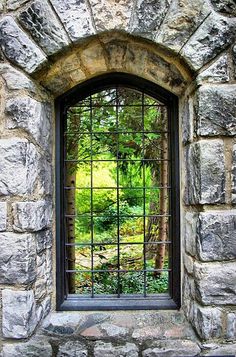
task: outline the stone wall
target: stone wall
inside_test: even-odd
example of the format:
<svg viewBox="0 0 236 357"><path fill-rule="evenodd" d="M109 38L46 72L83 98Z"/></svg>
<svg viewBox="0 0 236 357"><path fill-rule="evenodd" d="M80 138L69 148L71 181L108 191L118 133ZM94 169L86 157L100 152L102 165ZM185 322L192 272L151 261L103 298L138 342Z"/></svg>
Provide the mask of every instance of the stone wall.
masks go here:
<svg viewBox="0 0 236 357"><path fill-rule="evenodd" d="M236 76L235 68L236 58L235 31L236 4L234 0L144 0L66 0L2 0L0 7L0 190L0 286L2 302L2 318L3 356L111 356L168 356L179 355L186 356L236 354L236 209L236 112L235 108ZM182 307L180 312L131 313L55 313L55 261L54 132L54 99L79 83L97 75L116 71L130 73L147 79L178 95L179 101L181 168L181 186L182 294Z"/></svg>

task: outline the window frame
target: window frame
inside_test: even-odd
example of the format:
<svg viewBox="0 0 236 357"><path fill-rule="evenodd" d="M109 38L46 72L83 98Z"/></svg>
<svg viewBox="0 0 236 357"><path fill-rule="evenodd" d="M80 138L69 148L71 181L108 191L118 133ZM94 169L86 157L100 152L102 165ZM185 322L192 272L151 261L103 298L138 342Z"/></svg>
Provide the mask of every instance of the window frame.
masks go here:
<svg viewBox="0 0 236 357"><path fill-rule="evenodd" d="M180 269L181 264L180 253L180 205L179 172L179 144L178 111L178 97L154 83L142 78L128 74L115 72L95 77L84 82L78 85L62 95L55 99L56 121L55 154L55 176L56 186L55 190L56 208L56 306L57 311L82 310L134 310L169 309L176 309L180 308L181 302L181 293L180 282L181 278ZM172 241L170 252L170 266L172 270L170 275L169 284L169 288L170 294L158 296L158 294L152 299L143 297L135 300L131 298L77 298L73 295L66 296L65 285L65 244L63 221L63 157L64 147L63 136L66 119L67 110L71 105L75 104L80 100L92 94L116 85L122 85L128 88L142 91L146 94L158 100L168 107L168 123L170 130L170 139L169 152L171 160L171 185L172 191L170 203L172 217L170 225L170 234ZM175 234L173 238L173 226Z"/></svg>

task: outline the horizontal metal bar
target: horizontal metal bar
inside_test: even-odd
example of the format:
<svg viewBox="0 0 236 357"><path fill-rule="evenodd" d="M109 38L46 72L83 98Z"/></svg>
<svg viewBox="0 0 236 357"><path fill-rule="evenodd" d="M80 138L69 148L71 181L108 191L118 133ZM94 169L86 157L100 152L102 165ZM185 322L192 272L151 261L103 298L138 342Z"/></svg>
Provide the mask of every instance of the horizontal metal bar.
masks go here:
<svg viewBox="0 0 236 357"><path fill-rule="evenodd" d="M121 187L123 186L117 187L118 186L110 187L91 187L87 187L79 186L75 187L69 186L65 186L64 189L68 190L72 189L76 190L77 189L85 189L92 190L90 189L97 190L102 190L106 189L115 190L117 189L121 190L125 189L126 190L144 190L142 189L149 190L166 189L171 189L171 186L164 186L146 187L147 186L139 187L141 186L135 187Z"/></svg>
<svg viewBox="0 0 236 357"><path fill-rule="evenodd" d="M87 135L90 136L91 134L94 135L109 135L126 134L167 134L171 132L169 131L159 131L161 130L155 131L101 131L90 131L92 130L84 131L78 131L74 130L71 132L67 132L69 131L64 132L64 136L70 135L71 136L75 134Z"/></svg>
<svg viewBox="0 0 236 357"><path fill-rule="evenodd" d="M170 159L78 159L65 159L64 162L73 162L78 163L87 162L91 163L89 162L160 162L164 161L166 162L170 162Z"/></svg>
<svg viewBox="0 0 236 357"><path fill-rule="evenodd" d="M106 269L102 270L103 269L97 270L93 269L89 270L88 269L86 270L66 270L66 273L106 273L104 272L113 273L138 273L151 272L149 273L158 272L168 272L173 271L170 269L154 269L150 270L144 269L146 270L127 270L123 269L111 270Z"/></svg>
<svg viewBox="0 0 236 357"><path fill-rule="evenodd" d="M148 215L126 215L122 214L116 215L111 215L113 216L101 214L102 215L96 215L86 214L88 215L83 214L79 215L80 214L74 215L65 214L64 217L67 218L82 218L103 217L110 217L114 218L125 217L134 218L145 217L149 218L154 217L152 218L165 217L171 217L171 215L170 214Z"/></svg>
<svg viewBox="0 0 236 357"><path fill-rule="evenodd" d="M87 106L86 104L82 105L78 105L71 107L69 107L68 111L70 111L72 109L82 108L84 107L90 109L96 108L111 107L116 107L117 105L114 100L114 103L107 104L103 104L99 105L98 104L94 105L91 106L88 102ZM167 107L163 104L120 104L119 102L118 107L124 107L122 108L129 107L138 107L142 108L143 107ZM77 113L72 113L75 114ZM141 99L140 100L141 102ZM79 113L78 114L79 116Z"/></svg>
<svg viewBox="0 0 236 357"><path fill-rule="evenodd" d="M168 244L172 244L172 242L170 241L160 241L156 242L119 242L119 245L155 245ZM105 243L65 243L66 246L75 246L73 247L80 246L108 246L112 245L117 246L117 243L112 242L112 243L107 242Z"/></svg>

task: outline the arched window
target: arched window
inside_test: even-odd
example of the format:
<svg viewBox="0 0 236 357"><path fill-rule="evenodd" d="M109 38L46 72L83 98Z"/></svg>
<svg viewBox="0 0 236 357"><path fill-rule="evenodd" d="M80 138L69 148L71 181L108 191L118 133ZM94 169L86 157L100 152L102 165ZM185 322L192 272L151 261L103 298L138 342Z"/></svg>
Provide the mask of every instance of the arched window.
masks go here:
<svg viewBox="0 0 236 357"><path fill-rule="evenodd" d="M115 73L97 77L84 83L57 99L57 120L56 171L57 187L56 194L57 212L57 308L66 310L105 309L141 309L174 308L180 306L179 189L177 98L172 94L148 81L127 74Z"/></svg>

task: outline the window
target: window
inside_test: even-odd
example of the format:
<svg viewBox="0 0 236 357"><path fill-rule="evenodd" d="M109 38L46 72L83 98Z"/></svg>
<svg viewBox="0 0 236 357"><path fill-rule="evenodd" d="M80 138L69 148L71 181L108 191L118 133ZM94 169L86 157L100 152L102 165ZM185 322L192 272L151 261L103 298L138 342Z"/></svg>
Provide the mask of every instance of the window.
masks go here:
<svg viewBox="0 0 236 357"><path fill-rule="evenodd" d="M177 97L145 80L129 75L116 73L98 77L78 86L58 99L56 103L57 113L57 134L56 167L57 188L56 192L57 210L57 308L63 310L132 309L177 308L180 304L179 199L178 138Z"/></svg>

